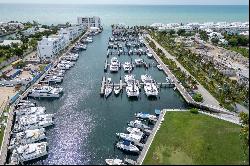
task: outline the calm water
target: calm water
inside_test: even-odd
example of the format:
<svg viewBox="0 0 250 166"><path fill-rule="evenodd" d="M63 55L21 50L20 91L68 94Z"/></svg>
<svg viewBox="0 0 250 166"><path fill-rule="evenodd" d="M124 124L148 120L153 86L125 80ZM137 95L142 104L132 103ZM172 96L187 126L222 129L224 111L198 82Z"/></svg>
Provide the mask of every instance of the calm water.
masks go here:
<svg viewBox="0 0 250 166"><path fill-rule="evenodd" d="M0 4L0 22L3 21L17 20L20 21L30 21L34 20L44 24L51 24L64 23L68 21L75 24L77 20L77 16L88 16L95 15L101 17L104 25L116 24L122 22L128 25L148 25L157 22L167 23L172 22L181 22L186 23L186 22L225 21L249 21L249 14L248 6L192 6L194 5L186 6L156 5L156 6L121 5L60 5L44 4L40 5L30 4Z"/></svg>
<svg viewBox="0 0 250 166"><path fill-rule="evenodd" d="M114 144L117 139L115 133L120 132L124 132L127 126L126 123L134 118L134 113L141 111L153 113L156 108L160 109L165 108L186 108L187 106L181 96L171 88L161 89L160 96L157 100L148 100L142 90L140 97L137 101L130 101L124 93L118 97L113 94L107 99L101 98L99 94L100 90L101 80L104 75L103 67L106 56L108 38L111 34L111 28L107 28L99 35L94 37L94 42L89 45L87 51L82 53L77 63L72 69L67 72L62 85L64 89L64 94L60 99L52 101L44 100L37 101L39 105L47 107L47 113L55 113L55 127L49 129L46 133L49 146L49 156L43 160L35 162L37 164L105 164L104 158L117 157L124 159L125 155L116 148L114 152ZM147 73L151 74L156 81L164 81L166 77L164 73L160 71L155 67L151 67L147 72L144 68L136 68L133 72L139 80L140 74ZM120 76L124 75L123 70L116 74L112 74L106 73L117 83ZM131 60L127 55L125 56L120 56L119 60L122 62ZM150 60L145 57L143 58L151 63L155 60ZM128 156L131 158L135 158L135 156ZM133 59L138 56L132 56Z"/></svg>

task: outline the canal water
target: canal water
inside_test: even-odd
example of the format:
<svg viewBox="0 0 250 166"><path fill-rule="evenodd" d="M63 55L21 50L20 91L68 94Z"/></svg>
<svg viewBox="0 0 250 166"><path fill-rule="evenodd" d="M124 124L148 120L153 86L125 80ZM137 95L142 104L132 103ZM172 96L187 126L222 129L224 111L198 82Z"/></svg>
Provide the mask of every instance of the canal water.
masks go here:
<svg viewBox="0 0 250 166"><path fill-rule="evenodd" d="M89 44L87 50L81 53L76 65L67 72L63 82L61 85L64 89L64 93L62 97L53 101L49 100L35 100L39 106L45 106L48 113L55 113L55 126L46 131L48 146L48 157L28 164L105 164L105 159L117 157L121 159L127 156L114 147L114 143L118 140L115 133L120 132L125 132L128 121L134 120L134 114L140 111L154 113L154 109L173 108L186 108L187 105L182 98L179 93L170 88L162 88L156 100L148 100L143 90L140 93L140 98L137 100L129 100L124 92L117 97L113 93L109 98L105 99L100 96L101 77L105 75L104 70L104 64L106 57L108 39L111 35L111 27L106 27L101 34L93 37L94 42ZM140 68L135 68L132 73L135 74L137 79L140 79L140 75L147 73L153 76L156 81L161 82L165 81L166 75L155 67L151 67L147 70ZM107 76L111 76L113 81L118 83L120 76L124 76L123 69L114 75L107 72ZM130 57L126 55L122 55L118 58L120 62L130 61ZM148 59L145 55L144 59L148 62L154 62L154 59ZM136 156L127 155L128 158L136 159ZM134 59L138 56L130 56Z"/></svg>

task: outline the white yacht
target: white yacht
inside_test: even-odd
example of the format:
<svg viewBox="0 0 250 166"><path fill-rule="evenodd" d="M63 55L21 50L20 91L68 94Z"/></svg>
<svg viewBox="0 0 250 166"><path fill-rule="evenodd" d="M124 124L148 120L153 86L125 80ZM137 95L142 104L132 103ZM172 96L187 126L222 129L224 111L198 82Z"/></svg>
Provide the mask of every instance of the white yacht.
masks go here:
<svg viewBox="0 0 250 166"><path fill-rule="evenodd" d="M134 83L130 84L128 84L126 88L126 92L128 97L139 97L139 90L138 86Z"/></svg>
<svg viewBox="0 0 250 166"><path fill-rule="evenodd" d="M88 43L92 43L93 42L93 38L91 37L87 37L86 40Z"/></svg>
<svg viewBox="0 0 250 166"><path fill-rule="evenodd" d="M125 140L133 142L139 142L142 138L142 136L131 133L130 134L120 133L116 133L117 136Z"/></svg>
<svg viewBox="0 0 250 166"><path fill-rule="evenodd" d="M65 70L69 70L70 69L70 65L67 64L67 65L59 63L58 62L57 68L60 69Z"/></svg>
<svg viewBox="0 0 250 166"><path fill-rule="evenodd" d="M152 83L145 83L144 88L145 94L146 92L147 97L154 96L155 98L158 94L159 93L157 87L155 83L151 82Z"/></svg>
<svg viewBox="0 0 250 166"><path fill-rule="evenodd" d="M127 127L127 131L132 134L138 135L142 137L144 133L138 128L128 127Z"/></svg>
<svg viewBox="0 0 250 166"><path fill-rule="evenodd" d="M149 114L147 113L139 112L135 114L136 118L147 119L156 119L158 118L154 115Z"/></svg>
<svg viewBox="0 0 250 166"><path fill-rule="evenodd" d="M63 79L62 77L54 76L47 76L46 75L45 80L48 82L60 83L64 80Z"/></svg>
<svg viewBox="0 0 250 166"><path fill-rule="evenodd" d="M131 74L127 74L129 75L125 75L124 78L125 83L127 83L131 80L134 80L135 79L135 75Z"/></svg>
<svg viewBox="0 0 250 166"><path fill-rule="evenodd" d="M116 145L116 147L122 150L129 152L138 153L139 151L139 149L134 145L130 143L132 142L125 140L124 141L118 142Z"/></svg>
<svg viewBox="0 0 250 166"><path fill-rule="evenodd" d="M34 114L38 115L45 114L45 112L46 108L44 107L29 107L27 108L20 108L15 110L15 112L17 116L26 115L30 115Z"/></svg>
<svg viewBox="0 0 250 166"><path fill-rule="evenodd" d="M141 75L141 81L144 83L151 81L150 82L152 81L152 77L150 75L146 74L145 75Z"/></svg>
<svg viewBox="0 0 250 166"><path fill-rule="evenodd" d="M139 58L140 59L135 59L135 62L136 66L140 66L144 64L144 60Z"/></svg>
<svg viewBox="0 0 250 166"><path fill-rule="evenodd" d="M149 52L148 51L147 56L148 58L152 58L153 56L153 54Z"/></svg>
<svg viewBox="0 0 250 166"><path fill-rule="evenodd" d="M27 130L26 131L17 133L13 139L11 139L10 144L10 148L17 147L15 146L20 145L23 144L21 145L27 144L34 143L41 140L46 139L45 133L45 129L43 128L39 128L41 129Z"/></svg>
<svg viewBox="0 0 250 166"><path fill-rule="evenodd" d="M162 71L163 69L163 68L160 64L158 65L157 66L158 70Z"/></svg>
<svg viewBox="0 0 250 166"><path fill-rule="evenodd" d="M22 108L35 107L36 105L36 103L33 103L29 101L25 102L19 102L17 105L18 108Z"/></svg>
<svg viewBox="0 0 250 166"><path fill-rule="evenodd" d="M47 148L47 142L40 142L42 143L37 143L22 145L17 148L14 149L12 153L11 160L11 162L23 162L28 161L39 158L43 156L47 155L47 151L46 146Z"/></svg>
<svg viewBox="0 0 250 166"><path fill-rule="evenodd" d="M60 63L61 64L66 65L64 66L69 66L69 68L73 67L75 64L75 62L73 62L65 60L61 60Z"/></svg>
<svg viewBox="0 0 250 166"><path fill-rule="evenodd" d="M150 129L150 127L149 127L141 122L142 121L136 120L134 121L130 121L128 124L128 126L135 128L144 129Z"/></svg>
<svg viewBox="0 0 250 166"><path fill-rule="evenodd" d="M109 165L125 165L127 164L123 163L123 161L119 159L105 159L106 164Z"/></svg>
<svg viewBox="0 0 250 166"><path fill-rule="evenodd" d="M123 68L125 72L131 72L133 68L132 64L130 62L126 62L123 64Z"/></svg>
<svg viewBox="0 0 250 166"><path fill-rule="evenodd" d="M110 69L111 72L117 72L119 69L119 63L117 58L115 57L114 56L111 60Z"/></svg>
<svg viewBox="0 0 250 166"><path fill-rule="evenodd" d="M117 86L114 86L114 91L115 95L119 95L119 94L121 90L119 85L115 85Z"/></svg>
<svg viewBox="0 0 250 166"><path fill-rule="evenodd" d="M111 78L107 78L107 80L106 84L107 84L105 88L105 96L106 98L111 94L113 90L113 86L111 84Z"/></svg>
<svg viewBox="0 0 250 166"><path fill-rule="evenodd" d="M29 96L32 97L48 98L54 97L56 98L60 97L60 93L62 93L63 89L64 88L54 88L50 86L39 86L34 88L33 88L30 93Z"/></svg>
<svg viewBox="0 0 250 166"><path fill-rule="evenodd" d="M14 126L14 132L20 132L24 130L30 130L44 128L50 126L54 124L53 119L53 114L47 114L43 115L35 115L21 116L16 122Z"/></svg>

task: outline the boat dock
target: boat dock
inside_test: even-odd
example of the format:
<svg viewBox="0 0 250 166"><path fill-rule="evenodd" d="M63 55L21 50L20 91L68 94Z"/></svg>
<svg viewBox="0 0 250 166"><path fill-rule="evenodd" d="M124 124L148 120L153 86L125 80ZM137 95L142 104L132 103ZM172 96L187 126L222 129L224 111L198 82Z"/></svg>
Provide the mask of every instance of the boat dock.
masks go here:
<svg viewBox="0 0 250 166"><path fill-rule="evenodd" d="M101 88L100 93L102 96L105 92L105 87L108 86L119 86L121 90L127 86L127 83L123 82L121 78L119 82L120 83L112 83L110 84L106 83L106 78L103 76L101 84ZM163 83L155 83L157 84L159 88L171 88L175 86L175 84L173 83L169 83L165 82ZM146 84L141 82L140 84L138 81L137 86L138 84L139 89L143 87Z"/></svg>
<svg viewBox="0 0 250 166"><path fill-rule="evenodd" d="M101 86L101 90L100 93L102 96L105 92L105 85L106 79L103 75Z"/></svg>
<svg viewBox="0 0 250 166"><path fill-rule="evenodd" d="M105 60L104 72L107 72L108 64L107 60Z"/></svg>

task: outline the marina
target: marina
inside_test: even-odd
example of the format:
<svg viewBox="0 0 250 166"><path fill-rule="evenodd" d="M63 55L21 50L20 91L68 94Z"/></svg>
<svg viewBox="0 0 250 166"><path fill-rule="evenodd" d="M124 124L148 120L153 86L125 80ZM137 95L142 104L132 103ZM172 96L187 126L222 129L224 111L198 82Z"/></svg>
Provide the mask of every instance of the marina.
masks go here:
<svg viewBox="0 0 250 166"><path fill-rule="evenodd" d="M157 100L148 98L142 94L137 100L131 100L127 98L126 94L121 91L119 95L110 95L107 100L103 100L100 96L100 87L104 83L103 66L98 65L106 61L106 51L108 38L111 34L111 28L107 28L100 34L93 37L94 42L89 45L87 50L79 53L79 58L75 66L66 73L63 81L60 85L64 90L63 95L58 99L52 101L44 99L40 100L36 100L39 106L45 106L47 113L54 113L55 118L54 122L55 126L46 132L47 141L49 146L48 156L41 160L31 162L30 164L53 164L57 163L72 164L105 164L105 159L112 158L118 158L123 159L127 157L132 160L136 160L138 156L127 155L117 149L114 149L114 144L116 140L115 133L124 130L124 125L134 117L134 113L144 110L146 112L153 113L155 108L161 109L166 108L186 108L187 106L182 97L171 88L162 88L159 92L159 96ZM166 82L166 75L155 67L147 69L147 72L160 82ZM123 92L126 85L124 84L123 77L119 72L111 75L108 72L106 78L112 78L111 81L123 86ZM145 74L145 68L138 68L132 72L140 79L140 75ZM124 62L128 61L129 56L124 56ZM154 59L145 59L150 62L154 62ZM106 134L102 134L104 130ZM67 156L68 160L65 159Z"/></svg>

